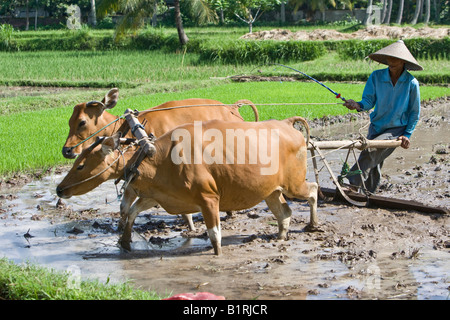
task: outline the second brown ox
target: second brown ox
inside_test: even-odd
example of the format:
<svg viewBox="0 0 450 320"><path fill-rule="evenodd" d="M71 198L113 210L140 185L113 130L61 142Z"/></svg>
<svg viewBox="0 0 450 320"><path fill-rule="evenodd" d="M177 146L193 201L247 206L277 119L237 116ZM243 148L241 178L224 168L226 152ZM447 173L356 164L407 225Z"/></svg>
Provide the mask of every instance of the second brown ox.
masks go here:
<svg viewBox="0 0 450 320"><path fill-rule="evenodd" d="M250 105L255 115L255 121L258 121L258 113L254 104L248 100L240 100L232 105L227 105L215 100L194 98L190 99L170 101L141 112L139 116L139 120L142 124L146 120L145 132L153 134L158 137L177 126L186 123L192 122L197 120L202 121L218 119L229 121L244 121L239 112L239 108L245 104ZM118 101L119 93L118 88L112 88L101 101L93 101L77 104L74 108L71 118L69 120L69 133L65 143L62 149L62 153L65 158L73 159L94 141L95 132L99 131L96 136L112 136L121 127L125 120L113 115L106 111L115 107Z"/></svg>
<svg viewBox="0 0 450 320"><path fill-rule="evenodd" d="M125 247L129 247L133 223L138 213L159 204L170 214L185 214L201 211L216 255L221 254L221 235L219 211L243 210L254 206L264 200L278 221L278 237L282 239L286 238L292 212L282 195L307 200L310 207L310 225L313 229L317 227L317 184L313 182L306 182L307 158L307 142L302 133L293 127L294 123L300 121L305 124L309 140L309 129L305 120L299 116L280 121L274 120L262 122L240 122L210 121L200 124L188 124L175 128L159 138L154 143L154 154L144 159L139 168L140 174L129 184L127 189L135 193L138 199L129 209L127 223L120 242ZM57 188L57 195L63 198L86 193L111 177L121 177L124 171L123 161L116 161L123 155L117 149L119 136L106 138L100 145L83 151L72 168ZM212 139L198 139L198 132L213 132L216 137L228 137L223 141L221 153L216 140L214 142L214 151L211 151ZM264 155L273 154L272 159L277 162L276 170L267 172L268 162L262 159ZM196 160L195 156L200 150L205 156L208 150L218 162L208 159ZM132 164L137 153L132 150L123 154L126 163ZM260 149L269 146L265 153L251 154L256 144ZM243 134L246 145L243 149L235 143ZM268 141L268 132L276 132L275 139ZM255 138L251 144L250 133L254 133ZM228 138L229 133L233 134L233 140Z"/></svg>
<svg viewBox="0 0 450 320"><path fill-rule="evenodd" d="M177 126L182 124L200 120L201 121L220 119L228 121L244 121L239 112L239 108L245 104L249 105L253 110L255 117L255 121L258 121L258 113L254 104L248 100L240 100L231 105L227 105L215 100L208 99L192 98L194 99L177 100L167 102L147 110L140 112L138 119L142 123L146 122L144 129L149 134L151 133L158 137ZM69 121L69 133L62 151L64 157L73 159L94 141L95 136L111 136L124 126L125 120L106 111L115 107L118 101L120 91L116 88L112 88L101 101L93 101L77 104L74 108L73 113ZM186 221L192 231L194 228L191 215L184 215L183 217ZM124 196L126 199L125 203L132 203L135 199L127 191ZM119 231L124 227L124 218L119 223ZM121 204L121 216L123 217L123 211L128 209Z"/></svg>

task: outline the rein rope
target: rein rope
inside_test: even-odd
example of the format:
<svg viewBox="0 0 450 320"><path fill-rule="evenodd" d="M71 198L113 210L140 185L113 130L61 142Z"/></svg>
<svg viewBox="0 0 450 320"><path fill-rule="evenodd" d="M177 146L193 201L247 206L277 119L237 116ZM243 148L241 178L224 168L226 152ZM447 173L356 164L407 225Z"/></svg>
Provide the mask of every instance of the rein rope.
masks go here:
<svg viewBox="0 0 450 320"><path fill-rule="evenodd" d="M200 105L190 105L170 107L157 109L151 109L140 112L142 114L152 112L171 110L175 109L184 108L197 107L226 106L234 106L237 104L202 104ZM87 141L92 138L105 129L120 120L125 118L129 114L123 114L116 119L106 125L89 136L85 139L70 148L72 150ZM265 104L252 104L255 106L271 106L282 105L286 106L305 105L337 105L342 103L267 103ZM245 105L251 105L248 103L240 103L236 106L241 107Z"/></svg>

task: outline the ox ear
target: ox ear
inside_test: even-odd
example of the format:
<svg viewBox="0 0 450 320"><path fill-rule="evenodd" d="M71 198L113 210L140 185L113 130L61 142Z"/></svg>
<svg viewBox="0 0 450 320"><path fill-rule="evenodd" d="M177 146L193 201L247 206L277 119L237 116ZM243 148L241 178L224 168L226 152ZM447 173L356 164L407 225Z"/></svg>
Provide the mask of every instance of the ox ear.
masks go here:
<svg viewBox="0 0 450 320"><path fill-rule="evenodd" d="M122 133L118 132L117 133L110 137L108 137L103 140L101 148L102 148L102 152L103 152L105 156L109 154L119 147L121 134Z"/></svg>
<svg viewBox="0 0 450 320"><path fill-rule="evenodd" d="M105 109L112 109L117 103L119 94L119 90L117 88L113 88L106 94L102 101L103 104Z"/></svg>

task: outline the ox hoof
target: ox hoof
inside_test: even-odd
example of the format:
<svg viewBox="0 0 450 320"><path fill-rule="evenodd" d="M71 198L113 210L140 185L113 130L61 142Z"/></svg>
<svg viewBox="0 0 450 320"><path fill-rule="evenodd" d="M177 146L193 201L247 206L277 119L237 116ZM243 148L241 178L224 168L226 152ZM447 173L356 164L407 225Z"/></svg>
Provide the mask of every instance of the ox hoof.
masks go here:
<svg viewBox="0 0 450 320"><path fill-rule="evenodd" d="M277 241L286 241L288 240L288 236L287 233L285 233L281 235L278 235L277 239L279 240Z"/></svg>
<svg viewBox="0 0 450 320"><path fill-rule="evenodd" d="M305 232L323 232L325 231L318 226L319 225L314 225L308 224L304 229Z"/></svg>
<svg viewBox="0 0 450 320"><path fill-rule="evenodd" d="M131 251L131 241L119 240L119 244L121 248L127 251Z"/></svg>
<svg viewBox="0 0 450 320"><path fill-rule="evenodd" d="M214 253L217 257L218 256L222 255L222 250L221 246L219 246L213 245Z"/></svg>

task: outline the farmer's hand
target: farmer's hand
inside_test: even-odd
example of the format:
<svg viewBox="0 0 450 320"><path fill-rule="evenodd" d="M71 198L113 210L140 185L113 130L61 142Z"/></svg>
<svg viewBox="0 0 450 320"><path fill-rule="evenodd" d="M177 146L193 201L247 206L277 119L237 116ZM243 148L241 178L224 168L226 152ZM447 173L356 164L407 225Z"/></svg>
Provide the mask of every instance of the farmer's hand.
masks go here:
<svg viewBox="0 0 450 320"><path fill-rule="evenodd" d="M350 110L354 110L361 111L360 105L355 101L351 99L349 99L345 101L343 105L349 109Z"/></svg>
<svg viewBox="0 0 450 320"><path fill-rule="evenodd" d="M405 149L408 149L410 145L410 141L407 137L403 136L401 136L397 138L399 139L397 140L401 140L401 147Z"/></svg>

